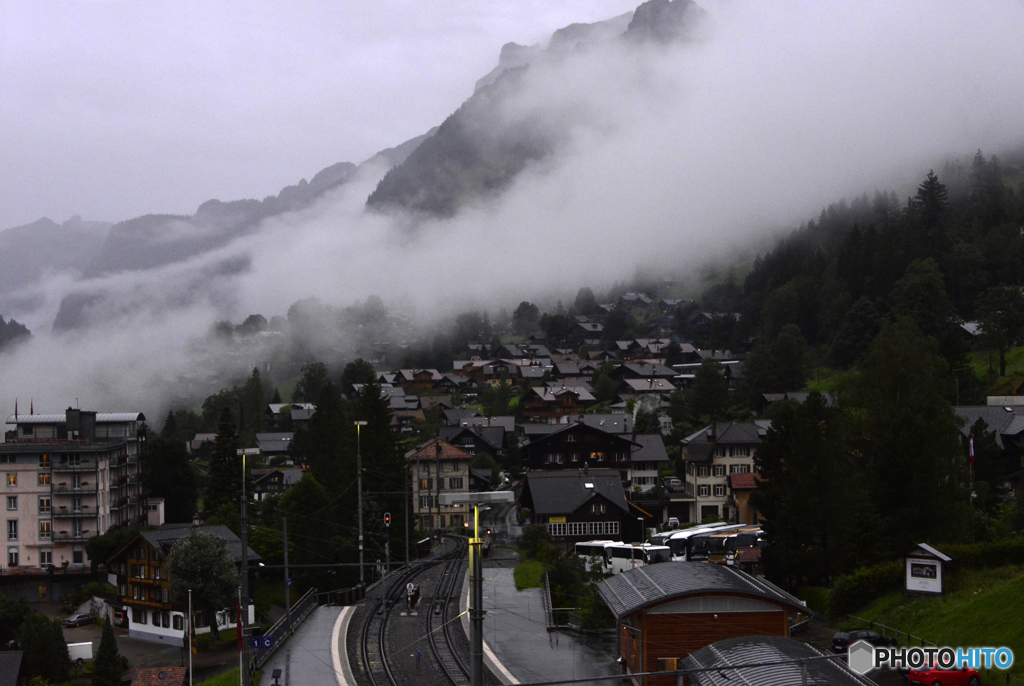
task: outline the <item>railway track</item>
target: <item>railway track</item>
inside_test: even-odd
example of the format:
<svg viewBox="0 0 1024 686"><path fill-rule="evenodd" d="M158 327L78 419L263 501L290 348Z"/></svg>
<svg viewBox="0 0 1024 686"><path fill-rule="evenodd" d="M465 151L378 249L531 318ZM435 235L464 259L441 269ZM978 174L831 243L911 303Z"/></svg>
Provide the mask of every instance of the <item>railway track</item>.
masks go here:
<svg viewBox="0 0 1024 686"><path fill-rule="evenodd" d="M469 686L468 667L463 664L457 652L452 646L451 625L458 612L451 614L450 609L453 599L457 598L461 565L468 546L465 538L450 537L456 544L455 549L437 559L413 565L393 579L372 605L362 628L360 655L363 671L371 686L399 686L400 682L391 664L387 635L388 622L393 607L404 600L406 585L427 571L443 565L444 569L438 578L428 610L425 614L432 652L442 672L455 686Z"/></svg>

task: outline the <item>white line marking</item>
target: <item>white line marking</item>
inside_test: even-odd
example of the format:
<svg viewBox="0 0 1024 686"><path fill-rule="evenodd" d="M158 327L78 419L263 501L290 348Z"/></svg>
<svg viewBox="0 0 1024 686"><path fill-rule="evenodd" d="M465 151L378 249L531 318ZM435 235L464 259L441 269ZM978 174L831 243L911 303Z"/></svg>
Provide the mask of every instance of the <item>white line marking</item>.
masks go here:
<svg viewBox="0 0 1024 686"><path fill-rule="evenodd" d="M343 674L339 649L339 641L341 625L348 614L354 610L354 606L346 606L339 614L335 622L332 633L331 642L331 656L336 679L340 686L348 686Z"/></svg>

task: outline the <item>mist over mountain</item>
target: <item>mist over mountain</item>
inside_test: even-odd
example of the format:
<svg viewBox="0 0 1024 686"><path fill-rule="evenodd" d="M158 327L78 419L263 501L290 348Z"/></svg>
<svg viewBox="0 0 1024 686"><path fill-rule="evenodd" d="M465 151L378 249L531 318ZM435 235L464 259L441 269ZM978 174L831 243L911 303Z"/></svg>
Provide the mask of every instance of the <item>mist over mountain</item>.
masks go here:
<svg viewBox="0 0 1024 686"><path fill-rule="evenodd" d="M268 199L206 202L191 216L149 215L122 222L64 266L45 265L2 292L3 315L25 323L34 335L0 365L0 387L58 409L77 396L85 406L161 413L171 401L182 407L260 366L267 379L285 379L302 360L344 358L381 343L403 345L426 326L441 325L465 310L512 311L520 301L570 300L582 285L600 292L643 273L693 277L705 264L752 257L831 202L879 189L910 196L928 170L954 158L968 161L978 148L999 153L1023 140L1018 104L1024 100L1024 68L1013 27L1024 25L1024 8L1012 0L991 0L970 6L921 0L898 6L879 0L821 6L790 0L773 3L659 0L603 23L567 26L543 46L505 46L497 70L483 77L477 91L434 131L357 166L341 163ZM266 330L222 335L255 313L271 323Z"/></svg>

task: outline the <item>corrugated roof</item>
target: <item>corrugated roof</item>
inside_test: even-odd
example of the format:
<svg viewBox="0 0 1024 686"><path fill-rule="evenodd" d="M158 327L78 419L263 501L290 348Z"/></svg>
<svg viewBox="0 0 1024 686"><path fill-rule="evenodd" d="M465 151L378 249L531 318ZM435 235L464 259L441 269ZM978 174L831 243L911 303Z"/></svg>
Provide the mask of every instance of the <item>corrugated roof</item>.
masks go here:
<svg viewBox="0 0 1024 686"><path fill-rule="evenodd" d="M823 659L827 654L805 643L787 638L772 636L744 636L720 641L693 653L684 660L682 669L706 669L711 671L692 672L689 676L692 684L703 686L727 686L765 684L776 686L873 686L874 682L851 671L843 658ZM754 664L761 666L738 669L733 667ZM803 665L798 660L807 660Z"/></svg>
<svg viewBox="0 0 1024 686"><path fill-rule="evenodd" d="M66 423L66 414L27 414L18 412L17 419L12 413L7 420L6 424L61 424ZM96 413L96 423L118 423L140 421L145 421L145 415L140 412L127 412L123 413Z"/></svg>
<svg viewBox="0 0 1024 686"><path fill-rule="evenodd" d="M629 570L600 582L598 592L615 615L620 618L647 606L686 595L735 593L755 596L793 607L803 612L808 612L802 602L771 583L730 567L702 562L667 562Z"/></svg>

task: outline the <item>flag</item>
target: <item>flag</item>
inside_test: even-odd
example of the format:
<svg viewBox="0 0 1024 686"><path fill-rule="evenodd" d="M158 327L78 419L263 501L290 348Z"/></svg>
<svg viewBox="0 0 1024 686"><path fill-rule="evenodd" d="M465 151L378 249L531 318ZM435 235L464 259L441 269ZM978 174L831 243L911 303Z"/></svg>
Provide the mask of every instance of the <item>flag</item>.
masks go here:
<svg viewBox="0 0 1024 686"><path fill-rule="evenodd" d="M970 465L972 469L975 464L974 442L973 435L973 427L969 434L969 455Z"/></svg>
<svg viewBox="0 0 1024 686"><path fill-rule="evenodd" d="M18 418L18 402L16 397L15 412L15 419L17 422Z"/></svg>
<svg viewBox="0 0 1024 686"><path fill-rule="evenodd" d="M241 602L239 599L236 627L238 650L240 653L243 649L243 633L242 610Z"/></svg>
<svg viewBox="0 0 1024 686"><path fill-rule="evenodd" d="M30 398L30 415L34 415L34 399Z"/></svg>

